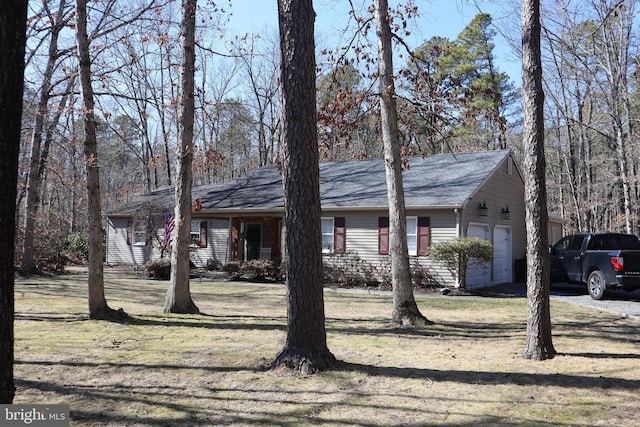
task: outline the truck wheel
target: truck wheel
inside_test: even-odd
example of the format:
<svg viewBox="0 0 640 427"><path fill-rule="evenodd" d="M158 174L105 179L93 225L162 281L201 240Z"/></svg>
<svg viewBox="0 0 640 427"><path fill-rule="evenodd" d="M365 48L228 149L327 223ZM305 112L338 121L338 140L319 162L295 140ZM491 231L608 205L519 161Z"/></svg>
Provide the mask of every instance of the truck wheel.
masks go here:
<svg viewBox="0 0 640 427"><path fill-rule="evenodd" d="M597 270L591 273L588 278L587 285L589 295L595 300L601 300L604 296L606 284L605 283L605 279L603 273Z"/></svg>

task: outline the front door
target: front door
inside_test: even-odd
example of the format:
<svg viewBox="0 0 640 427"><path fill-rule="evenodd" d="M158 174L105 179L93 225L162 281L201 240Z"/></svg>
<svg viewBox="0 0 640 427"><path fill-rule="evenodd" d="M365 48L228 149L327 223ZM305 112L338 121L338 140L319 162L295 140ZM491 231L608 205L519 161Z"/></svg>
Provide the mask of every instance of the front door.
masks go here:
<svg viewBox="0 0 640 427"><path fill-rule="evenodd" d="M246 225L245 250L245 260L250 260L259 259L260 255L260 251L262 240L262 224L258 223L249 223Z"/></svg>

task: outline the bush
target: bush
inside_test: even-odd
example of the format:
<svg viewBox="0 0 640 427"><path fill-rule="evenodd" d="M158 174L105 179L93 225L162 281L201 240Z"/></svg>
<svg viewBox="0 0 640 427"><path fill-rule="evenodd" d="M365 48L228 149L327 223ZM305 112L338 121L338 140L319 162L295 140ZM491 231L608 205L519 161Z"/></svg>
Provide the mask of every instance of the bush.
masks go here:
<svg viewBox="0 0 640 427"><path fill-rule="evenodd" d="M282 278L281 269L271 260L256 259L247 261L246 262L234 261L228 263L222 267L222 271L227 272L232 279L237 280L281 280Z"/></svg>
<svg viewBox="0 0 640 427"><path fill-rule="evenodd" d="M149 260L145 265L144 274L151 278L162 280L169 280L171 271L171 260L168 258L158 258L160 259Z"/></svg>
<svg viewBox="0 0 640 427"><path fill-rule="evenodd" d="M240 273L239 275L241 262L237 261L232 261L222 266L222 271L227 273L231 279L237 280L240 279Z"/></svg>
<svg viewBox="0 0 640 427"><path fill-rule="evenodd" d="M461 289L465 288L466 272L469 265L483 265L487 262L492 260L493 251L492 246L489 242L483 239L475 237L464 237L455 239L435 245L431 250L430 255L433 260L443 262L445 266L453 275L459 279Z"/></svg>
<svg viewBox="0 0 640 427"><path fill-rule="evenodd" d="M389 265L385 263L376 266L370 262L363 259L355 252L348 251L342 254L334 254L323 259L324 283L336 286L352 288L355 287L390 287L391 283L391 279Z"/></svg>
<svg viewBox="0 0 640 427"><path fill-rule="evenodd" d="M61 232L56 233L42 234L36 234L34 240L34 260L37 271L51 273L63 273L65 266L69 263L69 259L65 254L66 238L66 234Z"/></svg>
<svg viewBox="0 0 640 427"><path fill-rule="evenodd" d="M81 232L76 232L72 233L67 236L64 250L64 254L71 259L77 260L81 262L84 262L88 260L89 248L89 233L85 231Z"/></svg>
<svg viewBox="0 0 640 427"><path fill-rule="evenodd" d="M416 261L411 267L411 277L414 288L421 288L438 287L442 285L436 276L430 268L421 265Z"/></svg>

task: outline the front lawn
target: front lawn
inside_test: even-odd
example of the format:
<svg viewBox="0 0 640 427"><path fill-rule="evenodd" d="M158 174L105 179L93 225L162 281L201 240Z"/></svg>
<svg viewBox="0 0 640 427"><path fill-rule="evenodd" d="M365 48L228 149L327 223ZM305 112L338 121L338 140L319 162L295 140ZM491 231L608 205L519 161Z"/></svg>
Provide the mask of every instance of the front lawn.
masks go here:
<svg viewBox="0 0 640 427"><path fill-rule="evenodd" d="M279 285L244 284L191 280L192 297L204 315L169 315L161 313L168 282L148 280L141 275L106 268L106 296L112 308L121 307L135 319L124 324L87 320L86 273L81 271L65 276L18 278L16 283L15 368L17 391L14 403L70 404L73 426L113 426L318 425L334 426L505 425L640 425L640 322L553 300L554 345L561 354L549 361L539 362L521 359L526 329L526 300L522 298L495 298L459 295L417 294L419 308L435 324L421 330L396 330L389 322L392 307L390 293L325 289L328 344L335 356L344 363L339 369L307 377L284 370L263 371L284 344L286 320L285 286Z"/></svg>

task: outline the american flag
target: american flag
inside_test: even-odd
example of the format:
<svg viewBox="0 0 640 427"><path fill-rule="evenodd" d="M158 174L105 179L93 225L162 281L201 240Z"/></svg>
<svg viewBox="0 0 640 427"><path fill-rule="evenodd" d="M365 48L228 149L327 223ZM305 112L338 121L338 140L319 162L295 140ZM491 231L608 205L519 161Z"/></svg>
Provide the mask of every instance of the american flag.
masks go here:
<svg viewBox="0 0 640 427"><path fill-rule="evenodd" d="M170 246L172 240L171 238L171 234L173 230L175 225L174 218L168 208L165 213L165 217L164 240L163 244L166 249Z"/></svg>

